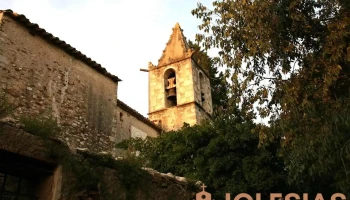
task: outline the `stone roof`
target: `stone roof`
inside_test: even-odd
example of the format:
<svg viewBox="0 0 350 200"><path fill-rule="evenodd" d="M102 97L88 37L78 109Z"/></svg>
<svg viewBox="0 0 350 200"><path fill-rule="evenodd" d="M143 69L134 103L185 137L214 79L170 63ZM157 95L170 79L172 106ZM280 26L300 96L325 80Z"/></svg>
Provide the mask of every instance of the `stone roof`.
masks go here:
<svg viewBox="0 0 350 200"><path fill-rule="evenodd" d="M28 29L34 34L40 36L47 41L52 44L63 50L70 55L79 60L80 60L89 66L94 69L99 73L109 78L116 83L122 80L117 77L117 76L111 74L104 68L99 64L76 49L64 41L59 39L60 38L53 36L50 32L49 34L46 30L39 27L38 24L33 23L28 19L27 19L25 15L19 14L16 13L11 10L0 10L0 14L3 14L10 17L23 25Z"/></svg>
<svg viewBox="0 0 350 200"><path fill-rule="evenodd" d="M130 107L126 104L120 100L118 98L117 103L117 107L119 107L135 117L136 118L160 132L162 131L162 129L147 118L145 117L141 114L135 110Z"/></svg>
<svg viewBox="0 0 350 200"><path fill-rule="evenodd" d="M165 48L163 51L161 58L158 61L158 67L164 66L184 59L191 57L193 53L193 50L189 48L188 44L187 43L186 38L183 33L183 31L180 26L179 23L176 23L175 27L172 29L173 31Z"/></svg>

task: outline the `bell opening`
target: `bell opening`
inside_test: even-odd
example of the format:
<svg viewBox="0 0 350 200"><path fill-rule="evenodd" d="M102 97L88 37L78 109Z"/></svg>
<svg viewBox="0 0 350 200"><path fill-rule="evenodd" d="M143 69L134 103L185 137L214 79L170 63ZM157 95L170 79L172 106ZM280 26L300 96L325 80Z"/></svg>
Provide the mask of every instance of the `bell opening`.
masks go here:
<svg viewBox="0 0 350 200"><path fill-rule="evenodd" d="M166 99L165 106L166 108L170 107L177 106L177 102L176 87L176 74L174 70L173 69L169 69L165 72L164 76L165 86L165 101Z"/></svg>

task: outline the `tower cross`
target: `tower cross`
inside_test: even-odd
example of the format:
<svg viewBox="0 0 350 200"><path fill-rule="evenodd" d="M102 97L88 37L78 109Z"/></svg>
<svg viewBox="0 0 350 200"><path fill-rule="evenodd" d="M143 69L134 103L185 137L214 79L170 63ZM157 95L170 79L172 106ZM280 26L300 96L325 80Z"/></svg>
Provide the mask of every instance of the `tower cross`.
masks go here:
<svg viewBox="0 0 350 200"><path fill-rule="evenodd" d="M204 182L202 186L201 186L204 192L206 190L204 188L208 187L206 186L205 186Z"/></svg>

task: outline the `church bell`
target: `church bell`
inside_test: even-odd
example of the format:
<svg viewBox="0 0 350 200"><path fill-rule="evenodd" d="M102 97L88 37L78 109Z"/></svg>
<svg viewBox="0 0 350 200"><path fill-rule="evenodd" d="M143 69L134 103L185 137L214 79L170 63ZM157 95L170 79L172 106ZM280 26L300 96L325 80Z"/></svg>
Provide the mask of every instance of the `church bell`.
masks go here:
<svg viewBox="0 0 350 200"><path fill-rule="evenodd" d="M172 88L168 90L168 92L167 99L171 100L175 100L176 98L176 89L174 88Z"/></svg>
<svg viewBox="0 0 350 200"><path fill-rule="evenodd" d="M169 79L168 77L167 92L167 99L172 101L176 100L176 78L174 77L170 77Z"/></svg>

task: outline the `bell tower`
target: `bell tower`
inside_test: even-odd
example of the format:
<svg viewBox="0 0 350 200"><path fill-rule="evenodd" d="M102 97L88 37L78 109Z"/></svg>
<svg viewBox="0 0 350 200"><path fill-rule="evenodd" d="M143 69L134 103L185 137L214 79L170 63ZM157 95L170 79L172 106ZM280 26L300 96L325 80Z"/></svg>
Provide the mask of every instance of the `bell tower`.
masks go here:
<svg viewBox="0 0 350 200"><path fill-rule="evenodd" d="M160 125L164 131L177 130L181 128L185 122L191 125L200 123L202 120L211 118L212 110L212 106L210 82L208 72L202 69L195 61L192 57L194 51L190 49L184 36L183 31L177 22L163 52L163 53L156 66L150 63L148 67L149 77L149 116L150 120Z"/></svg>

